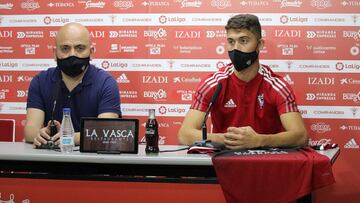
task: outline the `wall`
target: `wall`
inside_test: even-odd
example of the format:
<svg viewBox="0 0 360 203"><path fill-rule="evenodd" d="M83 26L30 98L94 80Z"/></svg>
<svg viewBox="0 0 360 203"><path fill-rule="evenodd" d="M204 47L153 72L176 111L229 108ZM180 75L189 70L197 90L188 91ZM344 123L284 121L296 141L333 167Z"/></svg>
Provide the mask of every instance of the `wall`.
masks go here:
<svg viewBox="0 0 360 203"><path fill-rule="evenodd" d="M56 64L51 51L54 45L54 38L59 27L68 22L79 22L87 26L91 32L96 51L92 63L110 72L116 79L120 88L122 109L125 116L138 118L143 126L147 115L146 109L150 107L157 109L157 117L160 122L160 144L177 144L176 133L189 106L195 89L201 78L228 63L224 27L229 17L240 12L257 13L263 26L265 47L260 56L262 63L269 65L292 85L313 143L339 143L341 150L341 154L334 166L337 183L318 192L314 196L315 202L347 202L360 201L359 149L360 135L360 26L360 2L351 0L338 1L330 0L287 0L253 1L215 0L203 1L199 0L101 1L94 0L84 1L57 0L53 1L25 0L0 0L0 118L16 118L16 126L17 142L22 140L27 90L30 81L38 72ZM142 141L144 131L142 126L140 132Z"/></svg>

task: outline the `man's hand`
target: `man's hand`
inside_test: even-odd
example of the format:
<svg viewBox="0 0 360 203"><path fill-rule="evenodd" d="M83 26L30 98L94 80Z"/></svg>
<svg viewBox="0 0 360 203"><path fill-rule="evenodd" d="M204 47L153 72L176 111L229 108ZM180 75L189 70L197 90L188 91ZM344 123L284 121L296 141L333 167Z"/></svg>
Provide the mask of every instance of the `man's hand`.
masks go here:
<svg viewBox="0 0 360 203"><path fill-rule="evenodd" d="M227 149L244 149L255 148L260 146L260 140L259 135L249 126L245 126L247 127L237 127L239 128L234 127L230 127L227 129L227 133L224 134L225 140L224 138L224 143Z"/></svg>
<svg viewBox="0 0 360 203"><path fill-rule="evenodd" d="M50 127L51 121L49 121L47 126L43 128L41 128L38 134L34 139L33 144L34 148L36 148L36 146L40 146L42 144L47 144L48 140L52 140L55 141L56 139L55 145L59 145L60 143L60 139L59 141L60 135L60 129L61 123L55 120L54 121L55 125L57 129L58 133L52 137L50 137Z"/></svg>

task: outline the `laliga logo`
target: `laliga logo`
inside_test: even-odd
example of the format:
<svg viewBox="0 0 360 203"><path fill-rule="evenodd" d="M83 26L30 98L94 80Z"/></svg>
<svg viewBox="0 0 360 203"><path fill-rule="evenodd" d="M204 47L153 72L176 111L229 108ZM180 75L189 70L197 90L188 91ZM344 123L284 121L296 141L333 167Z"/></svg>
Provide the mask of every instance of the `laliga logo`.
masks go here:
<svg viewBox="0 0 360 203"><path fill-rule="evenodd" d="M70 21L70 19L68 18L59 17L57 18L53 17L55 18L52 18L48 16L46 16L43 21L44 23L48 25L49 24L53 22L56 23L66 23Z"/></svg>
<svg viewBox="0 0 360 203"><path fill-rule="evenodd" d="M109 68L110 67L110 63L107 61L103 61L101 64L102 68L105 69Z"/></svg>
<svg viewBox="0 0 360 203"><path fill-rule="evenodd" d="M162 114L166 114L167 110L165 106L160 106L159 109L159 113Z"/></svg>
<svg viewBox="0 0 360 203"><path fill-rule="evenodd" d="M286 15L284 15L280 17L280 22L284 24L288 23L289 19Z"/></svg>
<svg viewBox="0 0 360 203"><path fill-rule="evenodd" d="M336 63L336 68L339 72L340 71L344 69L344 64L340 62Z"/></svg>
<svg viewBox="0 0 360 203"><path fill-rule="evenodd" d="M226 66L226 64L224 62L220 61L219 60L216 64L216 68L219 69L220 69Z"/></svg>
<svg viewBox="0 0 360 203"><path fill-rule="evenodd" d="M44 21L45 24L50 24L51 22L51 17L47 16L46 16L43 21Z"/></svg>
<svg viewBox="0 0 360 203"><path fill-rule="evenodd" d="M165 24L167 21L167 20L166 16L163 15L159 17L159 21L161 24Z"/></svg>

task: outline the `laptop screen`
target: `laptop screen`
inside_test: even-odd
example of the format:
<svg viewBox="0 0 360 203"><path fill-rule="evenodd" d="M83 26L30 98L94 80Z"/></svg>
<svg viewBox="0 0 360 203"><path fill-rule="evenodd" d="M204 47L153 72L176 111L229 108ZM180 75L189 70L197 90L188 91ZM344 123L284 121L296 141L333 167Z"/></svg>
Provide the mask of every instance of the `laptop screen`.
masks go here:
<svg viewBox="0 0 360 203"><path fill-rule="evenodd" d="M138 153L138 135L139 123L137 119L110 118L81 118L80 145L80 152L108 153Z"/></svg>

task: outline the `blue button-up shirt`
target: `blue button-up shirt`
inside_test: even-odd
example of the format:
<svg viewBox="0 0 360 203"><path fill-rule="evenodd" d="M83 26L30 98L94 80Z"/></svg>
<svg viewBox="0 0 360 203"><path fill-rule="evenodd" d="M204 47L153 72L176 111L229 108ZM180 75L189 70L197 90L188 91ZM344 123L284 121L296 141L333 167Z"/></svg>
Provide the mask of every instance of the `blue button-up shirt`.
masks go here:
<svg viewBox="0 0 360 203"><path fill-rule="evenodd" d="M62 118L62 110L65 106L71 108L71 116L75 132L80 132L80 121L81 117L97 117L99 114L109 112L117 113L121 118L120 101L119 90L116 82L112 76L107 72L90 64L81 82L70 92L69 91L61 79L60 68L51 68L36 75L31 82L29 87L27 103L27 108L36 108L45 112L44 126L46 126L51 117L51 116L55 98L57 100L54 115L54 119L61 122Z"/></svg>

